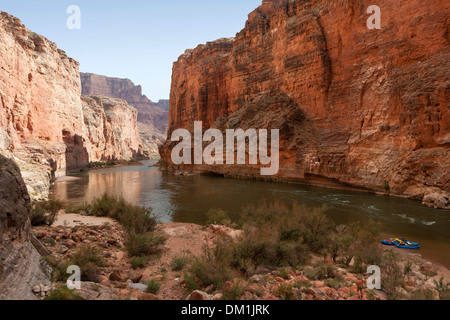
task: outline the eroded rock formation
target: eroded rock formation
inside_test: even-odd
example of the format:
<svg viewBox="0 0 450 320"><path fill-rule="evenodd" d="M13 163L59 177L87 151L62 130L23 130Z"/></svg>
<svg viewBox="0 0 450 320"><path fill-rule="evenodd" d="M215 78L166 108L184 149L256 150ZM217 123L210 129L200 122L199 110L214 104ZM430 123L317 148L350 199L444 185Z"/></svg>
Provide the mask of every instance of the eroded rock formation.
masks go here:
<svg viewBox="0 0 450 320"><path fill-rule="evenodd" d="M335 183L382 192L388 184L391 194L426 200L428 204L450 208L450 111L449 97L450 93L449 6L446 0L437 0L432 2L379 0L377 4L382 10L382 30L369 30L366 23L370 15L365 12L370 4L360 0L307 1L293 0L264 0L262 5L249 15L245 28L232 39L221 39L185 52L174 65L171 90L168 137L176 128L192 128L193 121L203 121L204 129L214 127L220 129L253 126L257 128L280 129L281 139L280 172L267 180ZM235 177L262 178L252 166L201 166L177 167L172 164L170 155L173 144L168 140L161 150L164 164L169 170L191 170L199 172L213 172Z"/></svg>
<svg viewBox="0 0 450 320"><path fill-rule="evenodd" d="M100 95L108 97L116 98L125 100L132 106L138 110L138 126L143 140L149 151L149 156L158 156L158 144L161 144L166 139L166 135L168 123L168 109L162 110L168 104L168 100L162 100L155 104L142 93L142 88L140 85L136 86L130 79L124 79L114 78L88 73L81 73L82 93L86 95ZM162 109L158 106L160 102Z"/></svg>
<svg viewBox="0 0 450 320"><path fill-rule="evenodd" d="M52 42L41 36L28 30L18 19L4 12L0 12L0 153L14 159L19 166L31 197L38 198L47 196L51 179L65 175L67 171L83 169L91 162L101 160L104 153L106 159L128 157L142 152L142 145L136 132L136 111L123 103L101 104L106 108L83 108L81 97L81 86L78 62L69 57ZM100 119L106 120L104 138L109 137L110 141L105 141L104 150L99 150L97 137L91 136ZM118 115L112 115L116 110ZM83 111L87 111L86 118Z"/></svg>
<svg viewBox="0 0 450 320"><path fill-rule="evenodd" d="M32 291L33 286L43 284L48 285L51 283L50 278L50 273L47 267L41 263L41 257L31 243L31 225L28 217L31 206L28 192L17 165L12 161L0 155L0 300L9 299L36 299Z"/></svg>
<svg viewBox="0 0 450 320"><path fill-rule="evenodd" d="M88 133L90 149L89 155L94 161L105 160L109 160L128 159L139 156L142 149L142 142L140 138L137 126L137 111L123 100L99 96L82 96L82 101L85 123Z"/></svg>

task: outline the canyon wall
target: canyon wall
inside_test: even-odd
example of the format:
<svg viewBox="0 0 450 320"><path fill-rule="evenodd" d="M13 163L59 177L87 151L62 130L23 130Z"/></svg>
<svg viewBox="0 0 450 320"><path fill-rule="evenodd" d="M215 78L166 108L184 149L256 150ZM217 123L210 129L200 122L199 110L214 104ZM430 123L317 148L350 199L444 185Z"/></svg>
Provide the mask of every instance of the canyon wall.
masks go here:
<svg viewBox="0 0 450 320"><path fill-rule="evenodd" d="M81 77L82 93L86 95L100 95L109 97L122 99L126 101L132 106L138 110L138 125L141 136L148 150L150 157L159 156L158 145L165 142L168 123L168 111L163 109L168 104L168 100L161 100L157 103L154 103L144 95L142 93L142 88L140 85L136 86L131 80L107 77L90 73L81 73ZM162 109L158 106L160 102Z"/></svg>
<svg viewBox="0 0 450 320"><path fill-rule="evenodd" d="M127 104L125 100L116 99L100 96L81 96L85 123L88 133L90 149L90 158L94 161L128 159L139 156L142 149L142 143L137 126L137 110Z"/></svg>
<svg viewBox="0 0 450 320"><path fill-rule="evenodd" d="M32 236L30 220L28 218L31 207L30 198L18 167L13 161L0 155L0 300L18 300L16 299L36 300L32 290L33 286L38 285L51 285L49 268L41 263L41 256L32 244Z"/></svg>
<svg viewBox="0 0 450 320"><path fill-rule="evenodd" d="M302 0L265 0L260 7L250 14L244 29L232 39L220 39L187 51L174 63L170 101L168 140L160 150L163 160L163 168L171 171L182 170L220 174L233 177L347 186L381 192L389 185L391 194L423 200L429 205L450 208L450 102L450 85L449 8L448 1L440 0L425 2L417 0L399 1L381 0L376 3L381 9L381 30L370 30L365 23L370 15L366 11L372 2L360 0L306 1ZM175 166L171 160L171 151L176 143L170 141L171 133L178 128L192 129L194 121L202 121L204 130L212 127L224 130L230 128L280 129L280 170L276 176L260 177L259 166L199 165Z"/></svg>
<svg viewBox="0 0 450 320"><path fill-rule="evenodd" d="M58 49L56 44L41 36L28 30L18 19L4 12L0 12L0 56L1 60L0 77L0 153L14 159L19 166L31 197L36 198L47 197L50 183L53 178L65 175L67 171L84 169L90 162L102 160L103 154L98 148L96 137L90 136L96 123L89 124L90 119L112 119L111 114L117 110L122 114L117 116L117 121L111 121L104 129L113 131L103 133L112 139L105 142L104 148L108 148L106 159L126 157L132 154L142 154L142 148L135 126L136 110L124 107L122 102L119 107L97 108L91 109L85 107L81 99L81 86L78 62L68 57L64 51ZM92 116L92 109L98 112L97 118ZM84 117L86 109L91 116ZM122 130L122 135L117 134L116 130ZM129 140L118 142L121 138ZM121 127L115 127L120 121ZM121 113L129 112L126 116ZM135 135L130 139L129 134Z"/></svg>

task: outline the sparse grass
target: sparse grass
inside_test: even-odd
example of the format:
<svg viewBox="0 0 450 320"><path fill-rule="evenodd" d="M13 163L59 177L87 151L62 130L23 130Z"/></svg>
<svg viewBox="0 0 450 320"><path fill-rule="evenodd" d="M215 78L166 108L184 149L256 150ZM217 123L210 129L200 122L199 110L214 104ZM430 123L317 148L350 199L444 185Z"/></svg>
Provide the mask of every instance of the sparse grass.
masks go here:
<svg viewBox="0 0 450 320"><path fill-rule="evenodd" d="M420 289L416 289L408 298L410 300L422 300L420 301L427 300L433 300L434 298L434 294L432 289L428 288L418 288Z"/></svg>
<svg viewBox="0 0 450 320"><path fill-rule="evenodd" d="M97 282L101 267L106 267L106 262L101 253L100 249L94 246L88 245L82 245L74 252L69 260L71 265L75 265L81 268L81 281L90 281Z"/></svg>
<svg viewBox="0 0 450 320"><path fill-rule="evenodd" d="M284 283L282 283L277 290L277 294L280 298L282 300L297 300L297 296L293 289L292 285Z"/></svg>
<svg viewBox="0 0 450 320"><path fill-rule="evenodd" d="M407 260L405 264L403 270L405 276L409 276L408 275L412 270L412 265L411 261Z"/></svg>
<svg viewBox="0 0 450 320"><path fill-rule="evenodd" d="M239 281L237 281L237 282L233 284L231 288L229 288L226 290L224 290L222 299L228 301L235 301L240 300L242 296L246 289L245 285Z"/></svg>
<svg viewBox="0 0 450 320"><path fill-rule="evenodd" d="M207 220L206 224L210 225L211 224L228 226L229 227L235 227L236 225L232 223L232 222L228 215L224 210L220 209L215 209L211 208L206 214Z"/></svg>
<svg viewBox="0 0 450 320"><path fill-rule="evenodd" d="M171 262L170 264L172 271L182 271L185 266L187 262L187 258L183 256L182 257L174 258Z"/></svg>
<svg viewBox="0 0 450 320"><path fill-rule="evenodd" d="M158 254L160 251L160 246L164 243L166 239L164 237L158 236L154 234L149 232L144 234L132 234L134 233L128 235L126 241L125 246L129 255L132 257L143 257Z"/></svg>
<svg viewBox="0 0 450 320"><path fill-rule="evenodd" d="M439 280L439 281L434 280L434 282L436 289L439 293L439 296L441 300L450 300L450 283L446 283L444 280L443 275Z"/></svg>
<svg viewBox="0 0 450 320"><path fill-rule="evenodd" d="M55 246L56 245L56 241L52 238L45 238L43 241L43 242L52 246Z"/></svg>
<svg viewBox="0 0 450 320"><path fill-rule="evenodd" d="M52 272L51 277L53 281L58 281L65 282L68 278L70 276L67 272L67 268L71 265L69 261L67 259L66 261L52 256L47 256L42 259L52 268Z"/></svg>
<svg viewBox="0 0 450 320"><path fill-rule="evenodd" d="M381 267L382 273L382 288L385 293L390 300L395 300L399 297L398 288L402 286L403 280L403 273L401 268L398 263L398 259L394 252L390 250L384 255Z"/></svg>
<svg viewBox="0 0 450 320"><path fill-rule="evenodd" d="M62 285L59 285L51 292L49 296L44 299L45 300L83 300L80 295L78 295L75 291L68 289L66 285L60 284Z"/></svg>
<svg viewBox="0 0 450 320"><path fill-rule="evenodd" d="M145 267L148 261L148 257L132 257L131 259L131 263L132 267L134 270L139 269L141 269Z"/></svg>
<svg viewBox="0 0 450 320"><path fill-rule="evenodd" d="M39 201L34 203L30 212L29 218L32 226L37 226L46 225L50 226L54 223L56 216L59 211L65 207L64 203L58 200L46 200L44 201Z"/></svg>
<svg viewBox="0 0 450 320"><path fill-rule="evenodd" d="M332 288L337 289L335 290L339 289L344 282L344 281L343 277L336 276L336 277L328 279L325 281L325 285Z"/></svg>
<svg viewBox="0 0 450 320"><path fill-rule="evenodd" d="M66 213L79 214L81 214L88 215L91 209L90 205L86 203L82 204L70 204L65 208Z"/></svg>
<svg viewBox="0 0 450 320"><path fill-rule="evenodd" d="M148 283L147 292L147 293L156 294L158 293L161 285L160 283L154 280L152 280Z"/></svg>
<svg viewBox="0 0 450 320"><path fill-rule="evenodd" d="M99 273L101 268L106 266L106 262L98 248L90 245L82 245L67 259L61 259L51 256L44 257L44 259L51 268L52 266L52 279L55 281L60 281L65 282L70 275L67 272L68 267L72 265L78 266L81 271L81 281L90 281L97 282Z"/></svg>
<svg viewBox="0 0 450 320"><path fill-rule="evenodd" d="M221 288L225 283L227 281L233 279L236 273L229 264L230 258L230 251L226 249L226 245L220 244L213 248L205 248L202 257L195 257L189 270L189 273L200 288L205 288L212 285L217 288Z"/></svg>
<svg viewBox="0 0 450 320"><path fill-rule="evenodd" d="M190 293L194 291L199 289L199 286L195 281L194 277L190 275L187 273L185 273L184 278L184 282L187 292Z"/></svg>
<svg viewBox="0 0 450 320"><path fill-rule="evenodd" d="M278 276L286 280L290 280L288 279L290 278L288 270L285 268L280 268Z"/></svg>

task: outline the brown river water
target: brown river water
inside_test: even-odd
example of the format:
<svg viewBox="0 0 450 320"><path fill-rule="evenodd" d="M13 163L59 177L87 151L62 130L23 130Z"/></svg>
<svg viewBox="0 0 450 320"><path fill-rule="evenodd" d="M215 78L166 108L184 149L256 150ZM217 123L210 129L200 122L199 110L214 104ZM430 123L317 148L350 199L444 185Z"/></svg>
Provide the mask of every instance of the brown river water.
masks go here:
<svg viewBox="0 0 450 320"><path fill-rule="evenodd" d="M147 161L141 166L117 167L89 171L76 176L77 180L56 182L51 189L52 197L72 203L81 203L88 202L104 193L124 197L128 202L150 207L157 213L161 222L181 222L203 224L207 221L205 214L210 208L220 208L225 210L233 221L238 221L241 208L248 204L256 204L265 199L270 201L275 200L288 203L296 202L315 207L326 204L328 208L327 213L337 224L345 224L357 221L366 222L370 220L380 223L383 236L396 237L404 237L416 242L420 242L423 247L416 251L426 258L450 268L450 211L429 208L424 206L418 201L377 195L368 193L318 187L247 180L239 180L220 177L202 176L176 176L163 173L157 167L150 167L155 161Z"/></svg>

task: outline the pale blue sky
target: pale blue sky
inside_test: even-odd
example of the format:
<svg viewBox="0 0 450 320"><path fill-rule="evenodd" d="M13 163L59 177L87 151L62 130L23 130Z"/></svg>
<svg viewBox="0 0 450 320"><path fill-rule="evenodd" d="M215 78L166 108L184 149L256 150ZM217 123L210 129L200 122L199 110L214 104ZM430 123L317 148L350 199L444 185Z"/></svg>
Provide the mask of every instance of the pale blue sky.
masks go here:
<svg viewBox="0 0 450 320"><path fill-rule="evenodd" d="M80 72L90 72L113 77L128 78L137 84L141 84L146 95L154 101L169 98L172 64L187 48L195 48L198 44L224 37L232 37L244 27L248 14L261 4L262 0L124 0L1 0L0 9L17 17L31 30L40 34L57 43L58 47L67 52L69 56L80 62ZM68 5L78 5L81 10L81 30L69 30L66 26L66 21L69 16L66 12Z"/></svg>

